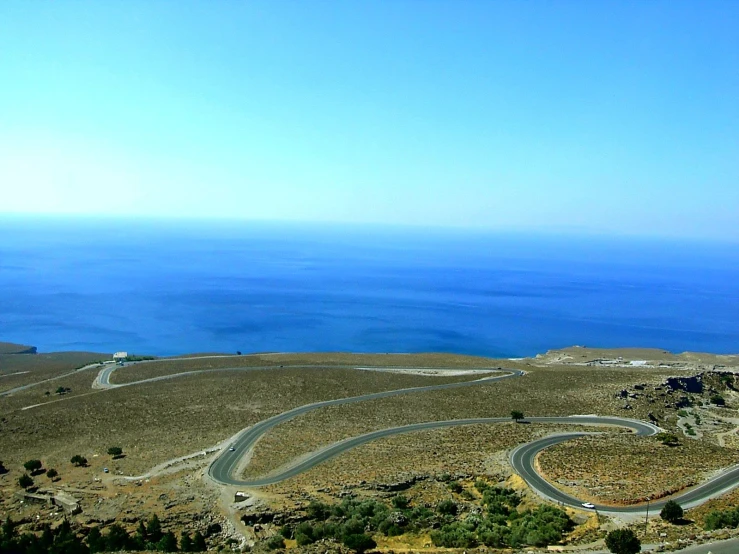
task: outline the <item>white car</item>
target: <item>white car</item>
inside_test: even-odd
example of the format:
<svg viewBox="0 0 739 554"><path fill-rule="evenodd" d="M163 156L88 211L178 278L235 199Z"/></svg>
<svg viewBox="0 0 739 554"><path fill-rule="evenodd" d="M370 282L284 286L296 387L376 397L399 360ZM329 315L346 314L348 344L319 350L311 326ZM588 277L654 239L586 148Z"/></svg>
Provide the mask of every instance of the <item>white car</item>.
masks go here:
<svg viewBox="0 0 739 554"><path fill-rule="evenodd" d="M595 505L591 503L587 502L583 503L582 502L582 507L589 509L594 509L595 507Z"/></svg>
<svg viewBox="0 0 739 554"><path fill-rule="evenodd" d="M229 449L229 451L233 452L234 450L235 452L235 447L233 446L232 445Z"/></svg>

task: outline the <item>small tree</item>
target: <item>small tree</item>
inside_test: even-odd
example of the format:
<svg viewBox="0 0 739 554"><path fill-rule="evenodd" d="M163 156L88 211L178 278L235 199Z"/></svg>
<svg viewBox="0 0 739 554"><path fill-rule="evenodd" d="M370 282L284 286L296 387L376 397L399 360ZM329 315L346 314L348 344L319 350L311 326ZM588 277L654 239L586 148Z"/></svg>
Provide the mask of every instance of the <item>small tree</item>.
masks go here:
<svg viewBox="0 0 739 554"><path fill-rule="evenodd" d="M196 531L193 537L193 543L192 552L203 552L207 550L207 546L204 537L200 531Z"/></svg>
<svg viewBox="0 0 739 554"><path fill-rule="evenodd" d="M164 552L175 552L178 550L177 539L172 531L167 531L169 532L165 533L157 544L157 550Z"/></svg>
<svg viewBox="0 0 739 554"><path fill-rule="evenodd" d="M53 481L58 477L58 472L54 468L50 468L46 473L47 477Z"/></svg>
<svg viewBox="0 0 739 554"><path fill-rule="evenodd" d="M34 482L34 481L29 475L24 473L18 480L18 483L22 488L27 489L32 486L33 486Z"/></svg>
<svg viewBox="0 0 739 554"><path fill-rule="evenodd" d="M75 455L71 458L70 462L76 466L78 467L82 466L86 466L88 462L86 458L80 455Z"/></svg>
<svg viewBox="0 0 739 554"><path fill-rule="evenodd" d="M64 387L61 386L56 389L56 394L61 395L65 394L66 390L65 387Z"/></svg>
<svg viewBox="0 0 739 554"><path fill-rule="evenodd" d="M25 469L33 474L41 469L43 464L40 460L34 459L28 461L23 464Z"/></svg>
<svg viewBox="0 0 739 554"><path fill-rule="evenodd" d="M280 535L275 535L270 538L266 541L266 545L269 550L274 550L281 549L285 547L285 543L284 538Z"/></svg>
<svg viewBox="0 0 739 554"><path fill-rule="evenodd" d="M606 545L612 554L638 554L641 550L641 543L632 530L628 529L618 529L608 533L605 539Z"/></svg>
<svg viewBox="0 0 739 554"><path fill-rule="evenodd" d="M674 524L683 518L684 512L681 506L676 502L670 499L665 505L662 509L660 513L661 518L664 520Z"/></svg>
<svg viewBox="0 0 739 554"><path fill-rule="evenodd" d="M115 447L112 447L108 448L107 453L115 458L116 458L120 457L123 453L123 451L121 447L113 446Z"/></svg>
<svg viewBox="0 0 739 554"><path fill-rule="evenodd" d="M106 551L116 551L127 550L130 546L131 539L126 530L120 524L114 523L108 528L108 532L104 538Z"/></svg>
<svg viewBox="0 0 739 554"><path fill-rule="evenodd" d="M670 446L678 446L679 440L677 436L671 433L663 433L665 432L656 434L656 438L661 441L663 445Z"/></svg>
<svg viewBox="0 0 739 554"><path fill-rule="evenodd" d="M524 413L521 411L517 410L513 410L512 412L511 410L511 417L514 421L518 422L520 420L524 419Z"/></svg>
<svg viewBox="0 0 739 554"><path fill-rule="evenodd" d="M87 543L90 550L91 554L94 554L98 552L103 552L105 549L105 540L102 536L100 531L97 526L91 528L87 536Z"/></svg>
<svg viewBox="0 0 739 554"><path fill-rule="evenodd" d="M724 397L718 394L715 394L710 397L710 402L715 405L718 406L724 406L726 404Z"/></svg>
<svg viewBox="0 0 739 554"><path fill-rule="evenodd" d="M361 554L367 550L375 548L376 543L369 535L362 533L357 534L350 534L345 537L343 541L346 546L351 549L356 551Z"/></svg>
<svg viewBox="0 0 739 554"><path fill-rule="evenodd" d="M160 520L159 520L157 515L153 514L149 519L146 526L147 534L147 538L150 542L154 543L158 543L163 537Z"/></svg>
<svg viewBox="0 0 739 554"><path fill-rule="evenodd" d="M441 501L437 506L438 513L445 515L456 515L458 512L458 505L451 499Z"/></svg>
<svg viewBox="0 0 739 554"><path fill-rule="evenodd" d="M179 543L179 547L180 551L185 552L193 552L193 542L191 536L187 532L183 531L181 535Z"/></svg>
<svg viewBox="0 0 739 554"><path fill-rule="evenodd" d="M4 465L2 461L0 461L0 475L7 473L8 471Z"/></svg>

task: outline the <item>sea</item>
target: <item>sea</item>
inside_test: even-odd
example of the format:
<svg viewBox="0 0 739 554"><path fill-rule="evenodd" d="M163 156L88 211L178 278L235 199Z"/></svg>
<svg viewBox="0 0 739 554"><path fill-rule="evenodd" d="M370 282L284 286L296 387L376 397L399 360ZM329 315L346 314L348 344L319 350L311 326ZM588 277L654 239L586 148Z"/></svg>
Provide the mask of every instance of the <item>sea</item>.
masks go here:
<svg viewBox="0 0 739 554"><path fill-rule="evenodd" d="M34 345L42 352L76 350L165 356L199 352L447 352L498 357L523 357L573 345L597 347L652 347L677 352L739 353L739 247L737 243L594 236L575 233L525 233L328 224L149 220L116 216L91 218L0 216L0 340Z"/></svg>

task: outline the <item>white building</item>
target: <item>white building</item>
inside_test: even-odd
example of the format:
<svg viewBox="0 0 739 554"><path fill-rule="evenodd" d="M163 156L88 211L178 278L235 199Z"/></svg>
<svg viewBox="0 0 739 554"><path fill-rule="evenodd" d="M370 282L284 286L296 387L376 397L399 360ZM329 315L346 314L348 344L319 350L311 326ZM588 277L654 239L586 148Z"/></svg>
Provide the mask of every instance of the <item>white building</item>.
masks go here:
<svg viewBox="0 0 739 554"><path fill-rule="evenodd" d="M128 357L128 353L126 352L117 352L113 355L113 359L116 361L123 361Z"/></svg>

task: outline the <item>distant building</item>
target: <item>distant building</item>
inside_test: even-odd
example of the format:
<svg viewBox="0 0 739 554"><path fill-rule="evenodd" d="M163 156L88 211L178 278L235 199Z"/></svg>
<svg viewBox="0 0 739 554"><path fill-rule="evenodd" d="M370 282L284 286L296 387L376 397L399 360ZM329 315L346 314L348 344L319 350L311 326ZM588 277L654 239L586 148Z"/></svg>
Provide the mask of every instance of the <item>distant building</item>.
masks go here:
<svg viewBox="0 0 739 554"><path fill-rule="evenodd" d="M113 355L113 359L116 361L125 361L125 360L128 356L128 352L117 352Z"/></svg>

